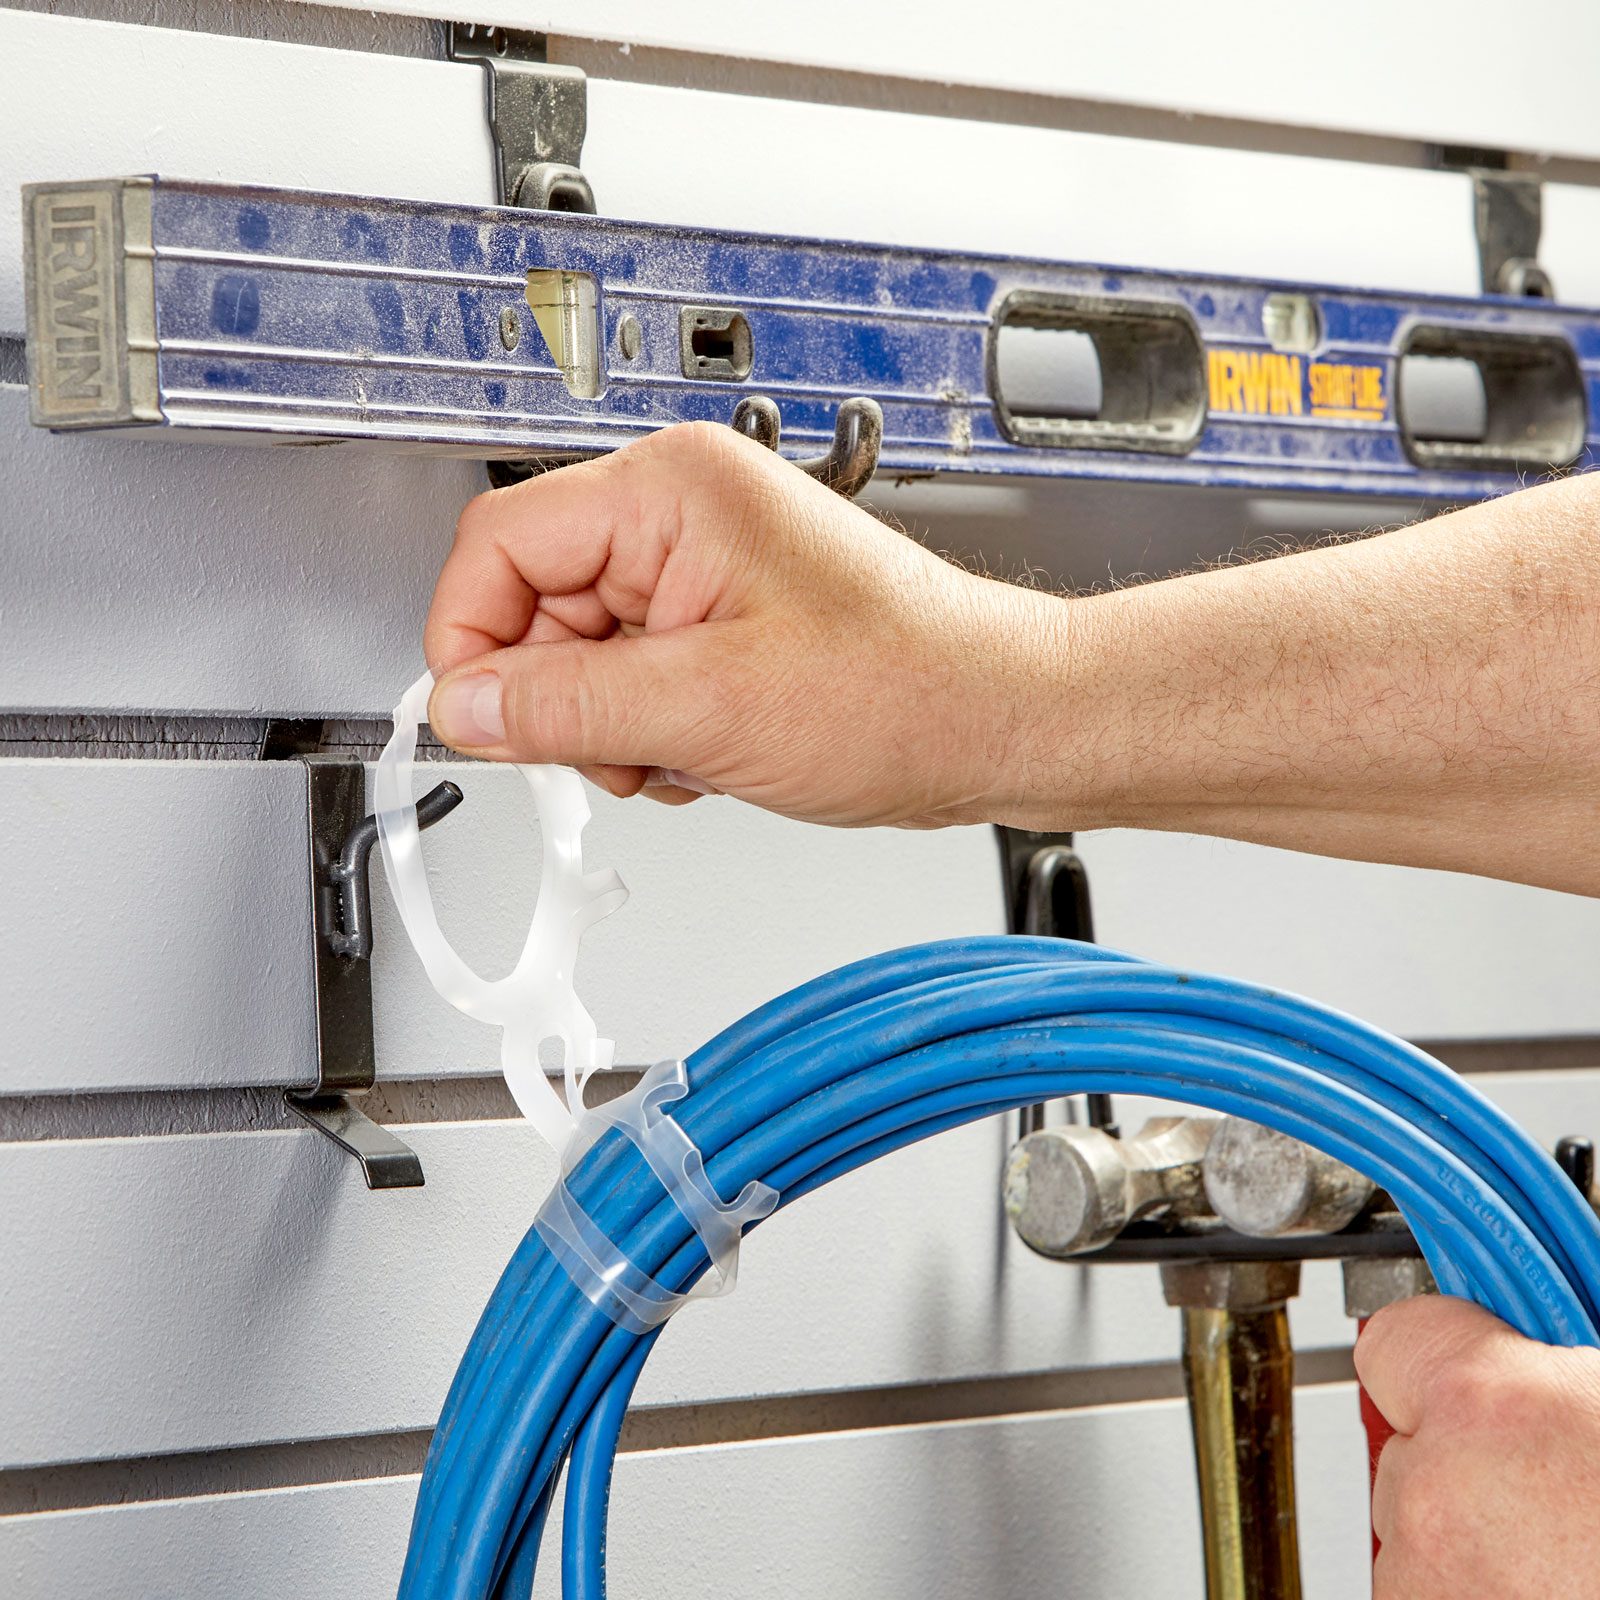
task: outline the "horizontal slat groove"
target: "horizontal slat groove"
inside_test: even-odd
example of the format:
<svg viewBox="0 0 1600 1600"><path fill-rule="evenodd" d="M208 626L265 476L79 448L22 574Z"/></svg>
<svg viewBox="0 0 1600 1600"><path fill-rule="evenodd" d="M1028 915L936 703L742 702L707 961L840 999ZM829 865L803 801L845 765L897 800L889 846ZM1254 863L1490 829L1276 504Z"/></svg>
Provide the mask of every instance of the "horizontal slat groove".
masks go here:
<svg viewBox="0 0 1600 1600"><path fill-rule="evenodd" d="M655 1452L816 1435L981 1420L1182 1398L1183 1373L1175 1361L860 1390L844 1390L637 1409L629 1414L619 1447L623 1453ZM420 1471L431 1430L410 1431L259 1445L237 1449L68 1464L0 1472L0 1517L186 1497L390 1477ZM1296 1353L1297 1387L1347 1383L1354 1375L1350 1348L1307 1349Z"/></svg>
<svg viewBox="0 0 1600 1600"><path fill-rule="evenodd" d="M0 1519L56 1511L379 1478L419 1472L431 1435L430 1429L365 1436L344 1436L243 1447L238 1449L131 1458L0 1471Z"/></svg>
<svg viewBox="0 0 1600 1600"><path fill-rule="evenodd" d="M1463 1075L1515 1072L1552 1072L1579 1071L1600 1066L1600 1038L1588 1035L1554 1035L1546 1037L1504 1038L1417 1041L1418 1046Z"/></svg>
<svg viewBox="0 0 1600 1600"><path fill-rule="evenodd" d="M104 714L89 710L78 713L0 713L0 757L51 757L101 759L259 760L271 724L268 718L174 714L150 715ZM316 747L322 753L376 761L390 734L389 722L366 719L327 719ZM443 748L429 730L419 734L418 759L460 759Z"/></svg>
<svg viewBox="0 0 1600 1600"><path fill-rule="evenodd" d="M305 1124L284 1107L281 1087L262 1087L0 1096L0 1143L71 1139L117 1138L303 1130ZM495 1076L389 1081L378 1084L361 1098L361 1108L378 1123L411 1125L514 1119L521 1115L502 1077ZM638 1069L622 1068L592 1078L585 1096L590 1105L601 1104L625 1092L638 1081Z"/></svg>
<svg viewBox="0 0 1600 1600"><path fill-rule="evenodd" d="M1002 1376L862 1391L819 1392L707 1403L695 1406L643 1408L630 1413L623 1430L621 1449L631 1452L695 1447L836 1432L870 1430L1061 1411L1180 1398L1184 1395L1182 1369L1173 1361ZM1352 1351L1345 1347L1296 1352L1296 1379L1299 1386L1346 1382L1354 1377Z"/></svg>
<svg viewBox="0 0 1600 1600"><path fill-rule="evenodd" d="M550 60L581 67L595 77L641 84L859 109L883 111L1173 144L1430 170L1440 165L1441 147L1419 139L1355 130L1299 125L1071 96L894 76L892 72L782 63L741 55L734 73L727 57L636 42L623 54L606 41L564 36L551 38ZM1538 169L1548 180L1576 184L1600 184L1600 161L1537 152Z"/></svg>
<svg viewBox="0 0 1600 1600"><path fill-rule="evenodd" d="M304 1125L283 1107L281 1084L247 1087L0 1096L0 1143L290 1130L297 1131ZM520 1114L502 1078L497 1075L379 1082L361 1101L363 1110L377 1122L391 1125L512 1119ZM1466 1076L1512 1072L1582 1072L1600 1067L1600 1036L1551 1037L1419 1042L1420 1047ZM592 1078L585 1097L590 1105L600 1104L631 1089L641 1068L625 1067Z"/></svg>

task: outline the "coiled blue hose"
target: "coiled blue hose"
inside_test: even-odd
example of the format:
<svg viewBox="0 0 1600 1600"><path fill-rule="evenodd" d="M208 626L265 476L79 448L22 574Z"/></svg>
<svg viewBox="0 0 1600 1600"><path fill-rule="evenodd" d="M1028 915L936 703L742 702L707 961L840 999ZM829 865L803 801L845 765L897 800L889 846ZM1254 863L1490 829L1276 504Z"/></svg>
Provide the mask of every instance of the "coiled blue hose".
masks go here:
<svg viewBox="0 0 1600 1600"><path fill-rule="evenodd" d="M941 1131L1013 1107L1080 1092L1143 1093L1248 1117L1322 1148L1380 1183L1398 1202L1443 1290L1475 1299L1529 1335L1554 1344L1600 1344L1600 1224L1582 1196L1537 1143L1456 1075L1413 1047L1334 1011L1248 984L1177 972L1073 941L1008 937L947 941L891 952L835 971L753 1012L688 1059L689 1093L671 1112L705 1156L707 1174L725 1197L757 1178L778 1190L783 1206L865 1163ZM400 1600L521 1600L529 1594L554 1485L568 1461L562 1564L565 1600L603 1600L605 1520L617 1439L631 1393L655 1339L616 1327L576 1289L531 1229L492 1294L455 1377L428 1455L401 1585ZM585 1155L568 1180L576 1201L632 1261L671 1290L689 1287L708 1266L701 1243L630 1142L610 1132Z"/></svg>

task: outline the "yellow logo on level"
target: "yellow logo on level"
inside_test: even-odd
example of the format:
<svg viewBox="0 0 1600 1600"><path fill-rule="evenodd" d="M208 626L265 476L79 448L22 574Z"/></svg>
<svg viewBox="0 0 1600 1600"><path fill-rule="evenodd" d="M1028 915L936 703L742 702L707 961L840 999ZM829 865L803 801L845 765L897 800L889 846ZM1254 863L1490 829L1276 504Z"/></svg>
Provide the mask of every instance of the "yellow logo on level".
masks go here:
<svg viewBox="0 0 1600 1600"><path fill-rule="evenodd" d="M1387 409L1384 367L1325 362L1303 363L1300 356L1269 351L1213 349L1208 352L1210 411L1253 416L1305 416L1344 420L1383 421Z"/></svg>
<svg viewBox="0 0 1600 1600"><path fill-rule="evenodd" d="M1358 420L1381 421L1385 415L1384 368L1380 366L1324 363L1311 363L1309 374L1312 416Z"/></svg>
<svg viewBox="0 0 1600 1600"><path fill-rule="evenodd" d="M1302 415L1304 410L1302 363L1300 357L1269 352L1214 349L1208 353L1210 408L1214 411L1253 415Z"/></svg>

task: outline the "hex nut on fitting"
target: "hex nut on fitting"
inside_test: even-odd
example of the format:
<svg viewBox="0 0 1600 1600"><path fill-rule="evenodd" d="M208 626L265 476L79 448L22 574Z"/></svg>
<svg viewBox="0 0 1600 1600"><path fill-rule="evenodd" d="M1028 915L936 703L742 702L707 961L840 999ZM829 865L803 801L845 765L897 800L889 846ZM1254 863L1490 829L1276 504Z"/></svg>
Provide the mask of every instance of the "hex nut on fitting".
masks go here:
<svg viewBox="0 0 1600 1600"><path fill-rule="evenodd" d="M1425 1261L1415 1258L1349 1258L1342 1263L1345 1309L1347 1316L1360 1320L1366 1319L1390 1304L1422 1294L1437 1293L1437 1285Z"/></svg>
<svg viewBox="0 0 1600 1600"><path fill-rule="evenodd" d="M1343 1163L1287 1135L1233 1116L1218 1124L1204 1161L1204 1192L1220 1220L1239 1233L1260 1237L1334 1233L1351 1223L1375 1194L1375 1184Z"/></svg>
<svg viewBox="0 0 1600 1600"><path fill-rule="evenodd" d="M1189 1261L1161 1264L1162 1289L1168 1305L1179 1308L1236 1311L1265 1310L1282 1304L1299 1292L1301 1263L1293 1261L1223 1262Z"/></svg>

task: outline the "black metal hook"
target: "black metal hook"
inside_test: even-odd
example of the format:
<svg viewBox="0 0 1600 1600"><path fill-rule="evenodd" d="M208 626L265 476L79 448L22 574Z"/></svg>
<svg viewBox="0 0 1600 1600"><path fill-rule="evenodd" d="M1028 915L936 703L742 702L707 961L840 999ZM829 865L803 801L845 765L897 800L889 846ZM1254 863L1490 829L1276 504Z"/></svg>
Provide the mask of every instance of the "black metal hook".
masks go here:
<svg viewBox="0 0 1600 1600"><path fill-rule="evenodd" d="M854 397L843 402L837 412L833 444L825 456L795 462L797 466L846 498L854 498L866 486L876 468L883 435L883 414L878 404L868 397ZM733 428L770 449L777 450L781 432L781 419L778 406L765 396L748 396L740 401L731 420Z"/></svg>
<svg viewBox="0 0 1600 1600"><path fill-rule="evenodd" d="M1560 1139L1555 1146L1554 1157L1557 1164L1576 1186L1587 1202L1591 1199L1596 1175L1596 1153L1593 1141L1582 1136L1567 1136Z"/></svg>
<svg viewBox="0 0 1600 1600"><path fill-rule="evenodd" d="M734 410L731 425L734 429L770 450L777 451L781 430L781 417L776 403L764 396L752 395L741 399Z"/></svg>
<svg viewBox="0 0 1600 1600"><path fill-rule="evenodd" d="M365 960L371 957L373 942L371 901L368 871L370 856L379 839L377 817L369 815L352 829L342 845L339 856L328 868L328 879L337 891L339 914L328 929L327 942L337 955ZM425 830L452 812L464 799L462 790L451 781L441 782L416 802L418 830Z"/></svg>
<svg viewBox="0 0 1600 1600"><path fill-rule="evenodd" d="M371 991L372 917L368 865L379 836L376 816L365 816L365 772L361 762L312 754L299 757L305 770L309 853L311 959L315 1001L316 1080L312 1085L285 1089L285 1106L358 1160L370 1190L422 1186L424 1172L416 1152L359 1108L360 1097L375 1085L376 1058ZM464 798L458 786L444 781L417 802L418 827L426 828L448 814Z"/></svg>
<svg viewBox="0 0 1600 1600"><path fill-rule="evenodd" d="M1000 850L1010 933L1021 935L1073 939L1092 944L1095 938L1087 872L1070 833L1037 832L1000 826L996 829ZM1085 1095L1088 1124L1118 1137L1112 1096L1100 1092ZM1045 1127L1044 1105L1020 1107L1020 1138Z"/></svg>
<svg viewBox="0 0 1600 1600"><path fill-rule="evenodd" d="M837 413L833 445L826 456L797 463L802 469L848 499L853 498L867 485L877 465L883 433L883 414L877 402L865 397L857 397L844 401Z"/></svg>

